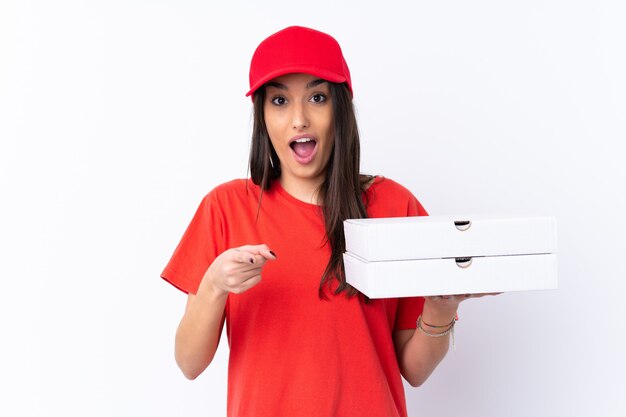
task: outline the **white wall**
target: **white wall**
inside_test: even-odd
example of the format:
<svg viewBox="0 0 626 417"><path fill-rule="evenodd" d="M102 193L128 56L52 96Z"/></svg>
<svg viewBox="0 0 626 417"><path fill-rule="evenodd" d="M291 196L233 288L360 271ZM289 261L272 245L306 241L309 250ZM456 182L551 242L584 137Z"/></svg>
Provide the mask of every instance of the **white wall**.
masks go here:
<svg viewBox="0 0 626 417"><path fill-rule="evenodd" d="M258 41L291 23L310 26L332 33L342 45L351 68L362 135L363 170L391 177L409 187L432 213L551 214L559 219L560 290L509 294L463 303L457 330L457 346L422 389L406 388L411 415L552 416L617 416L626 413L622 302L626 289L623 257L625 226L623 143L626 139L626 6L621 1L479 1L411 2L401 6L320 1L302 6L299 2L123 1L2 1L0 8L0 249L2 276L0 295L0 415L15 416L200 416L224 414L227 349L222 345L215 363L196 382L185 381L173 361L173 334L183 310L185 296L158 278L202 196L220 181L246 176L251 104L245 97L248 62Z"/></svg>

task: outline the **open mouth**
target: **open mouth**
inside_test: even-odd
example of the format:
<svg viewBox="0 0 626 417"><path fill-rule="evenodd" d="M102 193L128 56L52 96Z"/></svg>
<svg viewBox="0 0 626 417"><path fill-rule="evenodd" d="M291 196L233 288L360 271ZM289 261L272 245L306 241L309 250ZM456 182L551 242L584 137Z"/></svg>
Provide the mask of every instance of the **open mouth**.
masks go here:
<svg viewBox="0 0 626 417"><path fill-rule="evenodd" d="M289 145L293 151L298 162L305 163L310 162L315 152L317 144L316 140L310 137L302 137L292 141Z"/></svg>

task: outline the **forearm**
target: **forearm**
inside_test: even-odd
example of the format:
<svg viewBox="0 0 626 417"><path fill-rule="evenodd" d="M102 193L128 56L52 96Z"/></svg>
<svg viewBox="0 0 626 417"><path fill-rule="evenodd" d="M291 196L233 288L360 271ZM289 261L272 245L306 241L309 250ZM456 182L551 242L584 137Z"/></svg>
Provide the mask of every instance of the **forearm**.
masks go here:
<svg viewBox="0 0 626 417"><path fill-rule="evenodd" d="M196 295L190 294L188 300L186 310L176 334L176 345L175 354L178 365L186 377L190 379L196 378L211 362L217 349L225 316L225 306L229 293L241 294L259 283L261 279L261 271L267 260L276 260L276 256L265 243L260 245L247 245L226 250L216 258L206 272L201 282Z"/></svg>
<svg viewBox="0 0 626 417"><path fill-rule="evenodd" d="M217 349L221 333L227 293L218 291L211 285L201 285L196 295L190 295L185 312L177 330L175 341L175 356L177 364L185 376L190 379L194 379L203 372L211 362Z"/></svg>
<svg viewBox="0 0 626 417"><path fill-rule="evenodd" d="M402 374L409 383L415 387L420 386L432 373L445 356L449 348L451 333L440 337L432 337L416 328L412 335L401 348L399 355L399 363ZM441 325L449 324L457 314L449 311L436 311L425 304L422 314L422 323ZM422 325L426 332L433 334L445 332L447 328L437 329L432 329Z"/></svg>

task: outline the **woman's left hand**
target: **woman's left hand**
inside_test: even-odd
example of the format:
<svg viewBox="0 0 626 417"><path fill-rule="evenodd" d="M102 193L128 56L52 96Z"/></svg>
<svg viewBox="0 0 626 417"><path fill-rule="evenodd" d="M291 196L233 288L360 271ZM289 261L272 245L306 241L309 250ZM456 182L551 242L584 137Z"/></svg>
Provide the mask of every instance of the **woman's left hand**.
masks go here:
<svg viewBox="0 0 626 417"><path fill-rule="evenodd" d="M468 299L500 294L502 293L480 293L478 294L446 295L436 296L429 296L425 297L424 310L423 315L429 318L431 323L433 322L438 324L442 322L448 323L456 317L458 307L461 302Z"/></svg>

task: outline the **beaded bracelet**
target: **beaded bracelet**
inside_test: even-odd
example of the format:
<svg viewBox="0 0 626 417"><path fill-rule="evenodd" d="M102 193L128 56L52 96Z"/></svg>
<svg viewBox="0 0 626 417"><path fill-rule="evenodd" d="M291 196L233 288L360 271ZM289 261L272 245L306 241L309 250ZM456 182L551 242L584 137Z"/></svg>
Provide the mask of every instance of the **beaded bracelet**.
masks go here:
<svg viewBox="0 0 626 417"><path fill-rule="evenodd" d="M422 321L420 322L428 327L435 328L449 328L447 327L453 326L456 321L456 316L451 322L445 325L438 326L427 323L425 321L421 320ZM421 319L421 316L420 317Z"/></svg>
<svg viewBox="0 0 626 417"><path fill-rule="evenodd" d="M451 335L451 341L453 349L455 349L454 328L456 322L455 318L450 324L443 326L432 326L428 324L423 322L421 314L417 321L417 329L422 333L430 337L436 338L445 336L449 334ZM447 329L440 333L430 333L423 328L422 325L423 324L433 328L443 328L447 327Z"/></svg>

